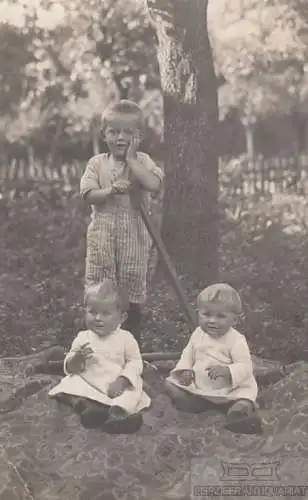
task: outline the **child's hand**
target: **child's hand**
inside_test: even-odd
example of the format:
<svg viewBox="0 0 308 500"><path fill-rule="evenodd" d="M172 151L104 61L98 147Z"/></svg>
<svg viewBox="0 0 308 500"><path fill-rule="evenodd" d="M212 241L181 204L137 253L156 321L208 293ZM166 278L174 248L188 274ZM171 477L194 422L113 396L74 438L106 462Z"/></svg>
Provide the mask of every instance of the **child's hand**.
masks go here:
<svg viewBox="0 0 308 500"><path fill-rule="evenodd" d="M175 375L179 383L184 386L189 386L194 380L194 374L193 370L183 370L178 373L175 373Z"/></svg>
<svg viewBox="0 0 308 500"><path fill-rule="evenodd" d="M93 352L92 348L89 345L89 343L86 343L81 346L80 347L76 353L67 361L66 366L68 373L73 374L78 374L83 372L85 368L85 364L86 360L90 358L92 356Z"/></svg>
<svg viewBox="0 0 308 500"><path fill-rule="evenodd" d="M117 181L112 185L112 193L117 194L123 194L127 193L130 189L131 188L131 184L130 182L123 179L121 179Z"/></svg>
<svg viewBox="0 0 308 500"><path fill-rule="evenodd" d="M111 383L108 389L107 393L108 397L112 398L112 399L117 397L119 396L129 387L130 383L127 378L121 376L117 378L115 382Z"/></svg>
<svg viewBox="0 0 308 500"><path fill-rule="evenodd" d="M126 159L129 163L129 161L133 161L137 159L137 152L140 142L140 138L138 133L131 138L130 144L127 151L126 155Z"/></svg>
<svg viewBox="0 0 308 500"><path fill-rule="evenodd" d="M208 370L208 374L210 379L215 380L219 377L221 377L229 381L230 381L231 377L231 374L228 366L215 365L215 366L210 367Z"/></svg>

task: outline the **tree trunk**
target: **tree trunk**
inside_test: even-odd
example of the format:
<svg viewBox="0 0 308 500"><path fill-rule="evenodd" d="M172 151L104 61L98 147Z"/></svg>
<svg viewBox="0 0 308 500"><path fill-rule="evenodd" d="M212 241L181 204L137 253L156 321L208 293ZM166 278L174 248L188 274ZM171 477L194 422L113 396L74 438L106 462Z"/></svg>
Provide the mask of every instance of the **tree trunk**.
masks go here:
<svg viewBox="0 0 308 500"><path fill-rule="evenodd" d="M166 152L165 167L166 175L163 231L166 244L179 272L190 276L203 286L217 280L218 258L218 156L216 135L218 122L217 95L217 87L207 29L207 0L147 0L151 20L156 30L158 45L157 52L164 98L164 129Z"/></svg>

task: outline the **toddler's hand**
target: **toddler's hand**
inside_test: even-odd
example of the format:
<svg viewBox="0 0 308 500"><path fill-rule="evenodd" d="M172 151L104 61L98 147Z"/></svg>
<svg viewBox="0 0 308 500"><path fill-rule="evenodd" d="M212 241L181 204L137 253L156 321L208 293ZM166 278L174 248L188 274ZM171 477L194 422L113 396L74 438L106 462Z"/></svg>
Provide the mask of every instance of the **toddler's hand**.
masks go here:
<svg viewBox="0 0 308 500"><path fill-rule="evenodd" d="M112 185L112 193L117 194L123 194L127 193L130 189L131 188L131 184L130 182L123 179L121 179L117 181Z"/></svg>
<svg viewBox="0 0 308 500"><path fill-rule="evenodd" d="M127 151L126 155L126 159L129 163L129 161L133 161L137 159L137 152L140 142L140 138L138 133L131 138L130 144Z"/></svg>
<svg viewBox="0 0 308 500"><path fill-rule="evenodd" d="M119 376L113 383L110 384L110 385L107 392L108 397L112 398L112 399L117 397L119 396L129 387L130 383L126 377Z"/></svg>
<svg viewBox="0 0 308 500"><path fill-rule="evenodd" d="M85 343L78 349L71 358L67 361L66 366L68 373L73 374L78 374L83 372L85 368L85 364L86 360L90 358L92 356L93 352L92 348L89 345L89 343Z"/></svg>
<svg viewBox="0 0 308 500"><path fill-rule="evenodd" d="M193 370L183 370L178 373L175 373L175 376L180 384L184 386L189 386L194 380L194 374Z"/></svg>
<svg viewBox="0 0 308 500"><path fill-rule="evenodd" d="M229 381L230 381L231 377L231 374L228 366L215 365L215 366L210 367L208 370L208 374L210 379L215 380L219 377L221 377Z"/></svg>

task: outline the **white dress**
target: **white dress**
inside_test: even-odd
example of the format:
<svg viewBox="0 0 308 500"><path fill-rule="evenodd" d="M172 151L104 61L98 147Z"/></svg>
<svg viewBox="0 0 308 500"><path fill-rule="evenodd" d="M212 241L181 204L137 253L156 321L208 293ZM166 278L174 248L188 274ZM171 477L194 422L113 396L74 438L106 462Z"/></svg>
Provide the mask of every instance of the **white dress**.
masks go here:
<svg viewBox="0 0 308 500"><path fill-rule="evenodd" d="M204 397L216 403L223 403L243 398L255 401L257 397L258 390L256 381L253 374L253 367L249 348L245 337L234 328L230 328L228 332L221 338L213 338L198 327L193 333L187 345L183 351L179 361L167 380L182 389L196 395ZM226 383L223 378L219 377L215 380L211 380L208 375L208 368L215 365L229 366L231 377L231 383ZM177 370L194 370L195 380L188 386L182 386L173 375Z"/></svg>
<svg viewBox="0 0 308 500"><path fill-rule="evenodd" d="M64 359L64 371L66 375L57 386L50 390L49 395L53 396L62 393L88 398L109 406L118 406L132 414L150 406L151 401L149 397L143 390L143 382L141 377L143 369L143 363L138 345L131 333L118 327L114 332L105 337L100 337L91 330L80 331L74 340L71 349ZM85 370L80 374L76 375L68 374L66 367L67 362L84 343L88 343L94 352L91 358L86 360ZM131 386L119 396L112 399L107 396L108 387L120 376L125 376L129 381Z"/></svg>

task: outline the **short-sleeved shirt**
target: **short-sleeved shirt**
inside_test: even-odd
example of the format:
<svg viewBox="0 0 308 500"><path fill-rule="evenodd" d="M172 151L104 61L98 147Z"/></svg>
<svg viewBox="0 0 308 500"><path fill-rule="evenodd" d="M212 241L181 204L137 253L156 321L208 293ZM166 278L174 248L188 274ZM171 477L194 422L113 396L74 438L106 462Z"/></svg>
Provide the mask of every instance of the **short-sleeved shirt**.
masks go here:
<svg viewBox="0 0 308 500"><path fill-rule="evenodd" d="M120 179L129 180L130 173L124 162L118 161L110 154L105 153L94 156L90 159L88 163L80 184L80 193L83 198L93 189L102 189L110 187L116 181ZM92 217L100 213L112 212L121 210L130 211L132 208L129 194L118 194L106 199L105 203L101 205L92 206ZM150 171L159 178L162 183L164 177L164 173L147 154L138 151L137 156L137 161L141 163L144 169ZM146 208L148 208L150 197L150 193L142 188L142 200Z"/></svg>

